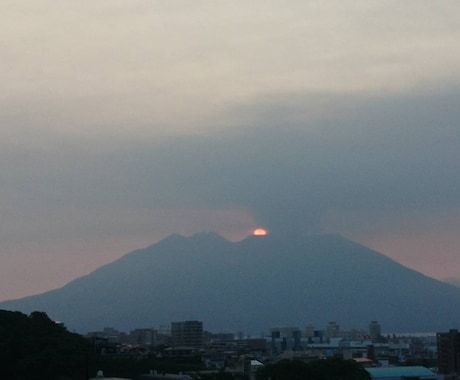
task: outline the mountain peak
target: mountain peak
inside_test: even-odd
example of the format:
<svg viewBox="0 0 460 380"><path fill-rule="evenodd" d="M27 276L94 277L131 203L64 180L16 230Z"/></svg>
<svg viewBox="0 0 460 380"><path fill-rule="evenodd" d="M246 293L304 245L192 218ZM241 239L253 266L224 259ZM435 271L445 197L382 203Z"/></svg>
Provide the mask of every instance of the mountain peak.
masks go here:
<svg viewBox="0 0 460 380"><path fill-rule="evenodd" d="M460 312L460 289L427 277L359 244L337 235L293 236L272 235L262 236L251 236L237 243L231 243L214 232L205 232L186 237L174 234L149 247L131 253L57 290L25 299L1 302L0 308L28 313L37 310L45 311L51 318L63 321L69 328L89 332L107 324L123 330L150 325L159 326L186 317L203 321L210 331L265 331L279 323L302 326L309 322L319 327L334 319L345 327L360 327L377 318L387 331L434 331L450 328L451 322Z"/></svg>
<svg viewBox="0 0 460 380"><path fill-rule="evenodd" d="M169 243L202 242L230 242L224 238L216 232L210 231L205 231L203 232L196 233L190 236L184 236L180 234L175 233L168 236L157 243ZM156 244L152 245L155 246Z"/></svg>
<svg viewBox="0 0 460 380"><path fill-rule="evenodd" d="M220 241L229 242L226 239L216 232L210 231L204 231L206 232L201 232L193 234L187 239L198 241L209 240L216 241Z"/></svg>

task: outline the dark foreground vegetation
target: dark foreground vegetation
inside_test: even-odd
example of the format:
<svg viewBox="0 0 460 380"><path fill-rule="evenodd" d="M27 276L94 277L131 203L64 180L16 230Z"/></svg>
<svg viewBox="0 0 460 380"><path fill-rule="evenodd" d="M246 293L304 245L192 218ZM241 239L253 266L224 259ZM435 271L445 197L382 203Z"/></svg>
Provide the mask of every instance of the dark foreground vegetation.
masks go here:
<svg viewBox="0 0 460 380"><path fill-rule="evenodd" d="M334 380L370 380L371 378L368 372L361 366L352 360L346 360L331 358L332 359L317 360L307 363L300 361L282 360L276 363L267 365L259 370L257 374L257 380Z"/></svg>
<svg viewBox="0 0 460 380"><path fill-rule="evenodd" d="M77 334L68 332L65 327L49 319L45 313L39 312L33 312L28 316L22 313L0 310L0 378L11 380L78 380L87 378L87 366L88 356L91 351L91 346L87 340Z"/></svg>
<svg viewBox="0 0 460 380"><path fill-rule="evenodd" d="M158 357L154 354L142 355L97 355L93 342L77 334L69 332L64 326L53 321L44 312L34 312L28 315L18 312L0 310L0 379L17 380L85 380L96 375L97 370L103 370L106 377L124 377L138 380L141 374L148 373L151 368L159 372L172 373L183 372L194 373L205 369L199 356L180 361ZM370 376L363 368L354 362L337 359L328 359L306 363L299 361L284 360L262 367L257 374L257 380L310 380L369 380ZM223 371L217 373L200 374L196 379L207 380L224 380L245 379L249 376L230 374Z"/></svg>

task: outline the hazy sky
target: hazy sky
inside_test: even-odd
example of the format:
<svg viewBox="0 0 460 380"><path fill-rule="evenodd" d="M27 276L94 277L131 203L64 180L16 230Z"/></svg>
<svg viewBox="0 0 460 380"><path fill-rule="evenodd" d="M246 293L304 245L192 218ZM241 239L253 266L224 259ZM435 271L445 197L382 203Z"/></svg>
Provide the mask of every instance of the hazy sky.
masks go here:
<svg viewBox="0 0 460 380"><path fill-rule="evenodd" d="M258 225L275 232L338 233L382 252L401 263L436 278L460 277L460 256L460 3L456 0L357 1L239 1L113 0L99 1L3 0L0 5L0 300L34 294L60 286L133 249L144 247L170 234L214 230L233 240L244 238Z"/></svg>

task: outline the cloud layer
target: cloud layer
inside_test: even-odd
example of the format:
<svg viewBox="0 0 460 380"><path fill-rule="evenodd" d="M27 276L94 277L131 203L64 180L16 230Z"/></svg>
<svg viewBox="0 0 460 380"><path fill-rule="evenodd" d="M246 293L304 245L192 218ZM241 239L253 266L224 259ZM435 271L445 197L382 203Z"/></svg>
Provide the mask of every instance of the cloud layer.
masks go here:
<svg viewBox="0 0 460 380"><path fill-rule="evenodd" d="M453 245L458 228L460 140L458 131L460 75L458 2L448 0L433 6L429 1L383 2L355 1L353 5L340 2L269 1L218 3L205 0L186 5L176 1L83 1L73 4L49 0L39 3L23 0L2 3L1 20L0 170L2 177L0 200L0 260L25 252L55 252L48 258L64 265L67 255L80 255L84 262L96 254L108 261L123 253L120 240L146 244L173 232L190 233L212 228L232 238L242 237L259 223L275 233L338 232L382 249L408 265L417 265L432 276L452 273L460 264ZM433 230L452 244L441 249L449 262L444 269L412 242L425 236L433 236ZM67 244L75 248L58 253Z"/></svg>

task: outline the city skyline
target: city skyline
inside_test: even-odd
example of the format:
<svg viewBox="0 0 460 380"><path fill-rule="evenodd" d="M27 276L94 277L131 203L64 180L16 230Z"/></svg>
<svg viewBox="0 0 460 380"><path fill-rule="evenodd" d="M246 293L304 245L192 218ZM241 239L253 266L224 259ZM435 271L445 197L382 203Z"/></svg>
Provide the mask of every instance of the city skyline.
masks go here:
<svg viewBox="0 0 460 380"><path fill-rule="evenodd" d="M348 4L335 0L326 4L314 1L217 3L207 0L186 4L176 1L83 1L73 4L49 0L41 1L6 1L1 7L1 59L0 170L2 177L0 196L0 300L17 298L57 288L133 250L148 246L175 232L188 236L201 231L215 231L232 241L241 240L257 228L266 228L272 233L295 234L337 233L366 245L411 268L438 279L458 276L460 265L460 200L458 111L460 53L456 47L460 36L459 3L449 0L434 5L429 1L383 2L361 0Z"/></svg>

